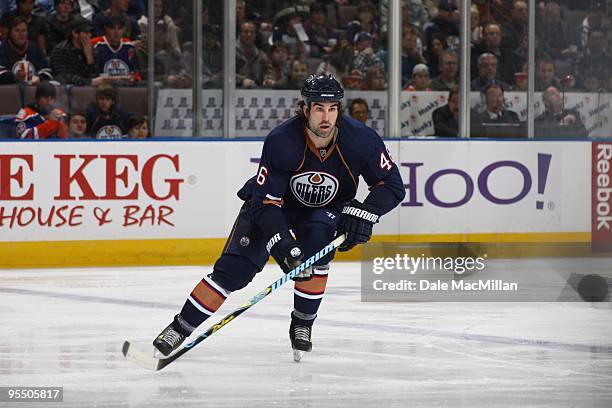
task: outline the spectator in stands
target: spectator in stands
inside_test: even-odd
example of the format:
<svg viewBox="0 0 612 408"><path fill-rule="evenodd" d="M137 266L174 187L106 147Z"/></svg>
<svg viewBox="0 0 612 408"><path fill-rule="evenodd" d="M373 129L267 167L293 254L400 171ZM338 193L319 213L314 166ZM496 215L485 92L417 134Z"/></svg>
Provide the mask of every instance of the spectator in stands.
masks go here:
<svg viewBox="0 0 612 408"><path fill-rule="evenodd" d="M355 43L355 54L348 71L353 75L367 76L369 70L375 68L383 68L383 65L380 59L376 55L372 46L372 35L368 32L363 31L356 36Z"/></svg>
<svg viewBox="0 0 612 408"><path fill-rule="evenodd" d="M54 0L55 10L46 17L46 53L49 55L55 46L69 37L70 33L69 26L74 17L72 13L73 11L73 0Z"/></svg>
<svg viewBox="0 0 612 408"><path fill-rule="evenodd" d="M65 113L60 109L54 107L55 98L57 93L55 88L50 82L42 82L37 85L35 95L35 103L21 109L18 113L15 119L17 134L20 139L38 139L61 138L66 138L67 134L67 127L65 123Z"/></svg>
<svg viewBox="0 0 612 408"><path fill-rule="evenodd" d="M331 25L327 21L327 7L322 3L316 2L310 5L310 18L304 24L304 28L308 38L308 43L310 50L309 56L318 58L325 54L329 54L337 41L337 37Z"/></svg>
<svg viewBox="0 0 612 408"><path fill-rule="evenodd" d="M48 67L45 56L36 43L28 41L28 24L20 17L16 17L11 20L9 26L8 37L6 41L0 44L0 84L10 84L19 82L23 82L34 85L43 80L51 80L52 76L51 71Z"/></svg>
<svg viewBox="0 0 612 408"><path fill-rule="evenodd" d="M425 58L430 71L431 76L435 77L440 74L439 58L442 52L447 49L446 39L440 35L432 36L429 44L426 44L426 49L424 53Z"/></svg>
<svg viewBox="0 0 612 408"><path fill-rule="evenodd" d="M387 89L387 80L385 71L379 67L369 69L366 75L365 82L365 86L362 87L363 90L381 91Z"/></svg>
<svg viewBox="0 0 612 408"><path fill-rule="evenodd" d="M93 19L94 15L100 11L100 8L97 0L74 0L74 11L76 15L79 15L83 18L89 21Z"/></svg>
<svg viewBox="0 0 612 408"><path fill-rule="evenodd" d="M361 31L369 33L372 39L372 45L375 51L380 47L380 30L377 21L377 15L376 8L372 2L368 0L361 0L358 5L357 12L357 17L356 19L359 23L361 27Z"/></svg>
<svg viewBox="0 0 612 408"><path fill-rule="evenodd" d="M167 24L162 20L158 20L155 26L154 44L155 56L154 54L155 76L155 80L161 82L166 86L172 88L181 89L190 88L193 81L184 60L193 57L193 53L190 48L185 47L185 56L182 58L174 54L172 46L168 41L167 30ZM145 59L141 57L141 62Z"/></svg>
<svg viewBox="0 0 612 408"><path fill-rule="evenodd" d="M539 52L555 59L568 58L575 58L577 53L577 47L571 44L576 44L570 29L561 18L561 10L559 4L555 2L547 2L544 8L544 13L541 20L538 18L535 27Z"/></svg>
<svg viewBox="0 0 612 408"><path fill-rule="evenodd" d="M440 137L458 137L459 121L459 96L458 89L454 89L449 92L448 99L448 103L445 105L437 108L433 111L432 116L434 127L434 135Z"/></svg>
<svg viewBox="0 0 612 408"><path fill-rule="evenodd" d="M147 0L128 0L129 4L127 10L127 14L134 18L137 21L142 15L146 14L146 8ZM111 7L112 0L97 0L100 9L105 10Z"/></svg>
<svg viewBox="0 0 612 408"><path fill-rule="evenodd" d="M415 66L426 62L424 57L421 54L417 46L417 40L418 36L416 30L407 29L402 32L402 47L401 64L402 86L406 88L412 79L413 70Z"/></svg>
<svg viewBox="0 0 612 408"><path fill-rule="evenodd" d="M605 1L595 1L592 5L587 16L584 19L580 28L580 48L583 53L588 54L590 50L590 31L593 29L605 29L607 7Z"/></svg>
<svg viewBox="0 0 612 408"><path fill-rule="evenodd" d="M582 73L581 86L580 86L585 92L599 93L604 91L603 86L607 77L604 77L601 72L593 69L588 69Z"/></svg>
<svg viewBox="0 0 612 408"><path fill-rule="evenodd" d="M608 78L610 67L612 63L612 57L608 54L607 47L608 46L607 33L599 28L592 28L589 33L589 50L579 57L576 65L576 70L578 78L584 80L586 77L586 71L592 71L600 78Z"/></svg>
<svg viewBox="0 0 612 408"><path fill-rule="evenodd" d="M472 4L470 9L471 13L470 25L471 33L471 45L473 46L477 45L481 43L483 39L483 27L481 23L481 17L478 5Z"/></svg>
<svg viewBox="0 0 612 408"><path fill-rule="evenodd" d="M141 81L139 62L136 49L128 39L124 38L125 26L126 21L123 17L111 16L106 20L105 35L101 37L97 37L92 40L92 44L98 56L98 71L107 80L104 82L111 82L121 86L130 86Z"/></svg>
<svg viewBox="0 0 612 408"><path fill-rule="evenodd" d="M430 44L433 36L438 35L444 37L451 48L458 46L459 30L457 23L456 16L457 7L454 0L440 0L438 7L438 13L436 17L432 19L430 23L426 24L424 28L424 38L426 44Z"/></svg>
<svg viewBox="0 0 612 408"><path fill-rule="evenodd" d="M543 56L537 61L536 70L535 87L535 91L540 92L545 90L551 86L556 88L560 88L560 84L559 80L555 76L555 66L553 60L547 56Z"/></svg>
<svg viewBox="0 0 612 408"><path fill-rule="evenodd" d="M522 0L513 0L512 5L509 24L504 27L502 41L502 46L511 49L517 48L517 46L527 34L528 14L528 7L526 1Z"/></svg>
<svg viewBox="0 0 612 408"><path fill-rule="evenodd" d="M516 112L505 109L504 96L504 90L498 83L490 83L483 91L485 102L485 110L480 113L473 113L472 115L473 121L477 124L500 123L519 123L519 118Z"/></svg>
<svg viewBox="0 0 612 408"><path fill-rule="evenodd" d="M304 19L308 18L309 12L308 6L304 5L295 5L283 9L275 15L274 22L274 31L272 35L272 44L279 42L287 44L290 57L302 57L310 54L310 47L308 44L309 39L302 24Z"/></svg>
<svg viewBox="0 0 612 408"><path fill-rule="evenodd" d="M273 88L278 89L301 89L308 75L308 64L303 60L298 58L294 58L290 64L290 71L288 77L282 78L273 85Z"/></svg>
<svg viewBox="0 0 612 408"><path fill-rule="evenodd" d="M237 74L236 83L238 87L247 88L252 88L262 84L267 67L267 59L264 53L255 45L256 31L256 26L254 22L248 21L244 21L240 26L239 39L236 50L236 72Z"/></svg>
<svg viewBox="0 0 612 408"><path fill-rule="evenodd" d="M472 51L472 70L474 78L478 71L477 62L480 55L486 52L490 53L496 56L498 69L497 76L509 85L514 85L515 79L515 73L520 72L522 67L523 61L516 53L506 48L501 47L502 32L501 25L491 23L486 25L483 32L484 36L484 43L475 47Z"/></svg>
<svg viewBox="0 0 612 408"><path fill-rule="evenodd" d="M71 37L58 44L51 53L50 60L51 67L55 79L63 84L78 85L78 86L89 85L96 86L103 82L103 78L98 77L98 56L91 43L91 35L92 25L86 20L78 17L70 24Z"/></svg>
<svg viewBox="0 0 612 408"><path fill-rule="evenodd" d="M581 119L579 112L575 109L565 109L563 97L556 87L550 85L542 94L542 101L546 110L535 119L535 129L536 137L587 137L588 133Z"/></svg>
<svg viewBox="0 0 612 408"><path fill-rule="evenodd" d="M125 31L124 35L131 40L134 41L139 39L141 33L136 18L128 14L129 0L110 0L110 4L109 8L97 13L94 17L92 22L93 24L93 34L96 36L100 36L104 35L105 28L110 17L117 17L125 19Z"/></svg>
<svg viewBox="0 0 612 408"><path fill-rule="evenodd" d="M12 21L15 17L19 17L25 21L28 26L28 41L36 43L44 53L46 49L46 42L45 38L46 34L46 25L45 18L33 13L34 5L34 0L17 0L16 4L17 8L14 10L5 12L0 19L0 37L5 40L8 36L8 31Z"/></svg>
<svg viewBox="0 0 612 408"><path fill-rule="evenodd" d="M203 27L203 50L202 54L203 62L203 86L209 88L218 88L223 86L223 51L222 46L215 31L213 26L207 25ZM187 67L192 66L191 61L186 65Z"/></svg>
<svg viewBox="0 0 612 408"><path fill-rule="evenodd" d="M116 91L112 86L104 85L98 88L96 92L95 101L91 103L86 112L88 126L88 135L96 139L121 139L126 137L128 128L129 115L116 107Z"/></svg>
<svg viewBox="0 0 612 408"><path fill-rule="evenodd" d="M288 58L288 52L286 44L282 43L277 43L272 46L268 54L268 66L264 80L263 85L267 87L271 87L284 78L287 78L289 74L291 61Z"/></svg>
<svg viewBox="0 0 612 408"><path fill-rule="evenodd" d="M424 64L418 64L413 67L412 79L410 83L404 90L409 91L431 91L431 88L429 86L430 81L430 77L428 67Z"/></svg>
<svg viewBox="0 0 612 408"><path fill-rule="evenodd" d="M337 78L342 78L348 71L354 57L354 49L351 42L345 38L340 38L338 42L334 47L330 56L324 55L321 62L315 72L318 74L332 75Z"/></svg>
<svg viewBox="0 0 612 408"><path fill-rule="evenodd" d="M354 119L366 124L369 117L369 108L368 104L365 99L360 98L356 98L351 101L349 108L349 115Z"/></svg>
<svg viewBox="0 0 612 408"><path fill-rule="evenodd" d="M131 139L146 139L151 137L147 118L143 116L132 116L128 121L128 137Z"/></svg>
<svg viewBox="0 0 612 408"><path fill-rule="evenodd" d="M179 32L181 31L176 25L172 17L171 17L165 12L163 0L154 0L154 21L163 20L166 25L166 36L168 45L168 49L176 58L180 57L182 50L179 40ZM138 24L143 40L143 47L145 47L144 41L146 40L146 36L148 32L148 20L145 14L138 20ZM204 23L204 27L210 28L210 25Z"/></svg>
<svg viewBox="0 0 612 408"><path fill-rule="evenodd" d="M86 116L84 112L80 110L75 110L70 114L68 122L68 139L89 139L86 133L87 129L87 121Z"/></svg>
<svg viewBox="0 0 612 408"><path fill-rule="evenodd" d="M459 62L457 52L450 50L445 50L440 56L440 75L432 80L428 86L434 91L450 91L458 87L458 76Z"/></svg>
<svg viewBox="0 0 612 408"><path fill-rule="evenodd" d="M508 89L508 84L499 78L497 74L497 58L492 53L482 53L478 59L478 77L471 81L471 91L481 91L488 85L494 82L496 82L501 85L504 89Z"/></svg>
<svg viewBox="0 0 612 408"><path fill-rule="evenodd" d="M409 25L417 27L422 30L429 18L428 12L423 3L423 0L402 0L402 25ZM381 0L379 3L379 12L381 28L381 35L386 35L388 28L389 0Z"/></svg>

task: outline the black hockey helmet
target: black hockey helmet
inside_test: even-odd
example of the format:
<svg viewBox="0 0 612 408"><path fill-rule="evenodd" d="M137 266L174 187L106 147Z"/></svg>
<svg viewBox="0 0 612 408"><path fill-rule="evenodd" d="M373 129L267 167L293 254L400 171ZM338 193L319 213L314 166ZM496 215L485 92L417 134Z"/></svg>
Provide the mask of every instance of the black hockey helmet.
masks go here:
<svg viewBox="0 0 612 408"><path fill-rule="evenodd" d="M301 93L302 96L308 105L312 102L334 102L341 104L344 95L344 91L340 83L331 75L319 75L313 74L307 78L302 88Z"/></svg>

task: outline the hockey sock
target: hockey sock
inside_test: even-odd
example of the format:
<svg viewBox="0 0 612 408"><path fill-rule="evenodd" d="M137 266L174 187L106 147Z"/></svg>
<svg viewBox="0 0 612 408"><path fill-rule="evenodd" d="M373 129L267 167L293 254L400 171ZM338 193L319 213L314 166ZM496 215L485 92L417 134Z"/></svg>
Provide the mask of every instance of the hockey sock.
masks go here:
<svg viewBox="0 0 612 408"><path fill-rule="evenodd" d="M313 272L313 276L310 280L295 282L294 289L294 310L292 314L292 320L296 323L309 326L312 325L316 316L324 294L327 281L329 265L323 266L315 266Z"/></svg>
<svg viewBox="0 0 612 408"><path fill-rule="evenodd" d="M230 292L226 290L208 276L205 276L195 287L186 301L179 315L191 326L195 328L216 312L226 299Z"/></svg>

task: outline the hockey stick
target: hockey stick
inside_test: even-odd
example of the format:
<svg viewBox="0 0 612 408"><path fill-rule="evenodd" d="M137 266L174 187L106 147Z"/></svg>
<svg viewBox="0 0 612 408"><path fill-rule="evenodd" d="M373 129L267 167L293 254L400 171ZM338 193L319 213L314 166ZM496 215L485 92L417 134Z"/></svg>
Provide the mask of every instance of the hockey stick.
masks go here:
<svg viewBox="0 0 612 408"><path fill-rule="evenodd" d="M344 235L340 235L318 252L289 272L281 277L261 291L240 307L227 315L222 319L192 341L181 348L173 354L167 357L157 358L150 354L136 348L129 342L125 341L122 348L122 352L126 359L135 363L145 368L156 371L160 370L186 353L198 344L229 323L248 309L279 288L288 281L342 244L347 237Z"/></svg>

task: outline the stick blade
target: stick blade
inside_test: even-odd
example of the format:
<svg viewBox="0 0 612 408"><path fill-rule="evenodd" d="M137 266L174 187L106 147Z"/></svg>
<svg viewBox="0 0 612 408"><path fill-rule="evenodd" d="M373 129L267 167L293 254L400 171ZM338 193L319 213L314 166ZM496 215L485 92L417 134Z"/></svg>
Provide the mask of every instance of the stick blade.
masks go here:
<svg viewBox="0 0 612 408"><path fill-rule="evenodd" d="M163 360L150 355L134 346L128 341L125 341L122 348L122 352L125 357L128 361L132 362L142 367L153 371L157 371L164 367L167 364L163 364Z"/></svg>

